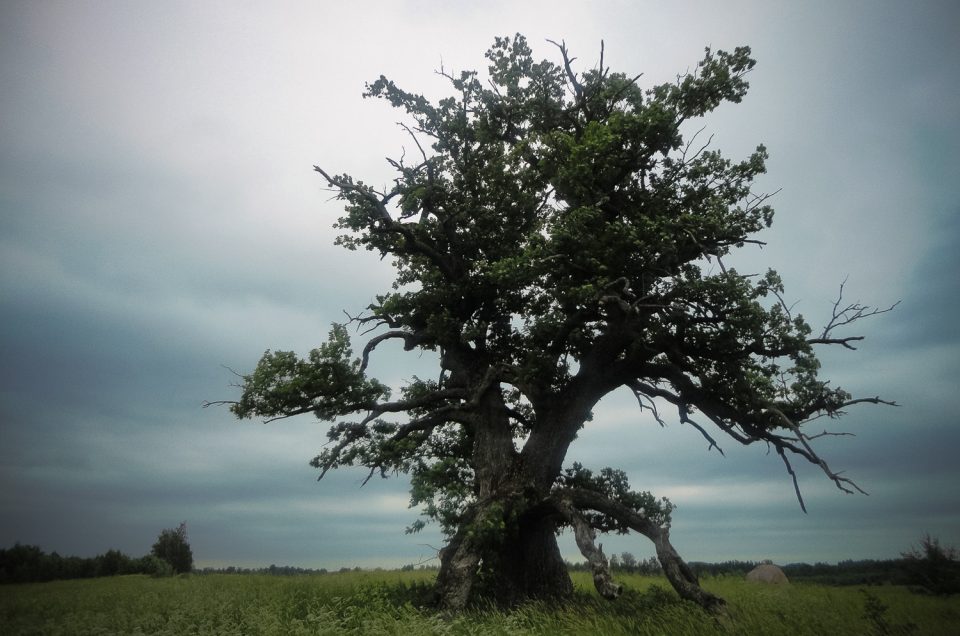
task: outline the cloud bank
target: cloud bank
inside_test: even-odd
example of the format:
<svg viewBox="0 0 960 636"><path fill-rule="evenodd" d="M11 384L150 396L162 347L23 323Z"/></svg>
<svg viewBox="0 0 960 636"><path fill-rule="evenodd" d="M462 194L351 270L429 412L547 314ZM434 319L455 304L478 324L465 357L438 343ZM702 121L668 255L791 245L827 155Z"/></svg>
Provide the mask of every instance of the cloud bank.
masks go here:
<svg viewBox="0 0 960 636"><path fill-rule="evenodd" d="M763 187L774 192L777 216L764 248L737 255L740 270L779 269L798 308L815 326L824 322L843 278L852 300L899 308L862 326L868 335L859 352L826 351L825 374L855 393L896 399L901 409L857 408L841 424L856 436L820 440L831 467L847 469L872 495L844 497L810 466L799 471L810 514L802 515L778 457L722 443L727 457L709 451L697 432L678 424L662 429L623 394L605 400L567 459L625 468L634 484L675 501L674 543L689 560L892 558L928 531L949 544L960 544L960 472L956 463L960 330L958 166L960 104L951 77L960 60L954 3L738 3L719 5L605 2L376 3L334 7L312 3L272 3L240 8L230 3L7 3L0 12L0 421L0 546L22 541L65 554L92 555L113 548L144 554L160 530L186 519L198 564L255 566L273 563L327 568L415 563L443 540L434 528L409 537L402 530L414 520L403 477L358 487L363 475L346 470L317 482L307 463L325 441L326 425L307 418L266 425L233 421L226 410L200 408L204 400L232 398L230 369L249 370L265 348L307 351L323 341L330 323L362 308L390 282L389 263L332 246L338 206L310 169L314 163L376 183L391 178L383 156L397 156L405 141L386 105L360 97L364 83L384 73L406 88L439 97L444 88L434 68L480 69L494 36L523 32L541 56L554 55L545 38L564 39L587 66L605 40L607 62L654 85L694 66L706 44L721 49L749 43L759 62L743 105L725 106L705 122L724 153L742 157L762 141L772 152ZM374 371L395 387L414 374L433 375L431 361L396 349L377 359ZM639 537L612 537L606 551L653 552Z"/></svg>

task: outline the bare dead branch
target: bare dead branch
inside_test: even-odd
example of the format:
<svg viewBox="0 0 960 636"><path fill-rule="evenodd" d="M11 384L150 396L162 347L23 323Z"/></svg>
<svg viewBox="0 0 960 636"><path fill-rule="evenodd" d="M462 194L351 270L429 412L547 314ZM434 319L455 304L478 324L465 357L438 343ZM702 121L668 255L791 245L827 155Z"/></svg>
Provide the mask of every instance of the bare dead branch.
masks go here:
<svg viewBox="0 0 960 636"><path fill-rule="evenodd" d="M712 437L707 433L705 429L688 417L689 407L686 403L681 403L678 407L679 410L680 422L689 424L699 431L709 444L708 451L712 448L716 448L722 456L726 456L723 451Z"/></svg>
<svg viewBox="0 0 960 636"><path fill-rule="evenodd" d="M413 130L411 130L409 126L402 122L398 122L399 125L406 130L410 137L412 138L421 154L423 161L422 165L426 165L429 161L427 156L423 148Z"/></svg>
<svg viewBox="0 0 960 636"><path fill-rule="evenodd" d="M847 305L840 309L847 280L846 277L841 284L838 296L832 307L831 317L817 340L824 341L829 341L831 332L835 329L852 323L865 318L890 312L899 305L899 301L884 309L874 308L855 302ZM849 348L854 348L841 341L863 339L859 338L839 339L841 344Z"/></svg>
<svg viewBox="0 0 960 636"><path fill-rule="evenodd" d="M376 466L370 468L370 470L368 474L364 479L361 484L361 488L365 486L376 472L377 468Z"/></svg>
<svg viewBox="0 0 960 636"><path fill-rule="evenodd" d="M861 403L881 404L889 406L899 407L901 405L896 402L882 399L878 396L871 398L858 398L847 401L842 404L840 408L844 408L853 405Z"/></svg>
<svg viewBox="0 0 960 636"><path fill-rule="evenodd" d="M793 469L782 447L777 444L776 449L785 466L787 471L791 477L795 490L796 496L802 511L806 514L807 512L796 474Z"/></svg>
<svg viewBox="0 0 960 636"><path fill-rule="evenodd" d="M225 369L232 373L235 376L241 379L244 379L244 375L238 372L232 368L226 365L221 364L220 366Z"/></svg>
<svg viewBox="0 0 960 636"><path fill-rule="evenodd" d="M689 407L693 402L685 400L682 396L638 380L632 380L626 384L637 394L641 394L647 397L661 397L678 407L681 422L689 423L700 432L709 443L708 449L715 448L724 456L726 455L713 438L708 434L704 428L688 417ZM731 427L724 424L720 418L700 407L704 414L719 428L741 443L748 443L747 438L739 435ZM663 425L663 421L658 417L658 421Z"/></svg>
<svg viewBox="0 0 960 636"><path fill-rule="evenodd" d="M635 388L631 385L631 389L638 401L639 406L642 412L645 409L650 410L658 424L663 428L666 428L666 423L660 416L659 411L653 398L642 391L639 387Z"/></svg>
<svg viewBox="0 0 960 636"><path fill-rule="evenodd" d="M792 310L793 310L797 303L788 306L785 301L781 293L776 289L769 289L774 295L777 299L779 305L783 310L787 318L791 321L793 320Z"/></svg>
<svg viewBox="0 0 960 636"><path fill-rule="evenodd" d="M855 434L848 432L833 432L824 430L820 433L810 435L806 435L807 440L812 440L817 439L823 437L842 437L844 436L855 437Z"/></svg>
<svg viewBox="0 0 960 636"><path fill-rule="evenodd" d="M234 405L239 403L238 401L228 400L224 400L208 401L206 400L202 402L202 408L207 408L211 406Z"/></svg>
<svg viewBox="0 0 960 636"><path fill-rule="evenodd" d="M790 443L784 438L771 433L766 434L765 439L776 446L778 453L782 453L782 449L788 449L803 456L811 462L819 466L826 476L832 480L839 490L851 494L856 491L867 496L868 493L851 480L831 470L827 464L808 443L809 439L800 429L798 425L791 420L778 408L769 405L768 410L778 418L784 426L793 432L802 448L798 448Z"/></svg>
<svg viewBox="0 0 960 636"><path fill-rule="evenodd" d="M853 337L837 338L822 338L808 339L807 344L839 344L848 349L853 350L857 348L848 343L855 341L861 341L865 339L863 336L851 336Z"/></svg>
<svg viewBox="0 0 960 636"><path fill-rule="evenodd" d="M577 58L570 58L568 54L568 50L563 40L559 44L553 40L547 38L547 41L555 46L560 50L563 60L565 71L570 84L573 88L579 104L582 106L584 102L584 89L582 85L578 80L575 73L572 68L572 64Z"/></svg>

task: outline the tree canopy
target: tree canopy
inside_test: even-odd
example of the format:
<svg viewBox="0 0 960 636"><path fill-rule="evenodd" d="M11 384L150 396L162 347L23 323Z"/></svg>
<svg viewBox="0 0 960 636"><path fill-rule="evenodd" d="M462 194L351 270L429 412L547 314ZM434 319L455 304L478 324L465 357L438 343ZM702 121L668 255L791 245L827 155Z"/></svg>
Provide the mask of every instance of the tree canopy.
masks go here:
<svg viewBox="0 0 960 636"><path fill-rule="evenodd" d="M163 529L152 547L151 554L169 564L175 573L190 573L193 568L193 554L187 538L186 522L182 522L176 529Z"/></svg>
<svg viewBox="0 0 960 636"><path fill-rule="evenodd" d="M635 530L654 541L663 569L680 594L712 608L723 602L700 589L695 577L669 544L671 502L631 489L624 472L609 467L595 472L575 463L564 468L569 447L601 398L624 386L662 423L670 406L679 421L695 426L717 451L723 439L745 444L762 443L775 450L792 476L791 458L812 462L844 492L860 489L822 460L803 424L818 417L836 417L856 402L884 402L878 397L856 398L821 377L816 345L853 347L859 336L837 336L835 331L879 310L838 300L828 325L816 332L784 302L784 285L776 272L743 275L722 260L733 250L761 242L755 236L774 220L768 195L752 190L754 179L765 171L766 149L761 145L745 159L728 159L690 125L725 102L739 103L748 91L746 76L755 65L749 47L707 52L695 69L668 83L642 89L640 77L610 71L602 49L594 67L579 72L564 43L555 43L558 61L536 61L525 37L497 38L487 54L488 74L440 71L454 94L435 103L382 77L367 85L365 96L384 100L404 113L412 151L389 161L396 174L385 189L316 165L315 170L345 205L337 243L350 250L365 249L389 258L396 272L394 284L350 322L364 329L365 345L354 353L347 324L334 324L326 342L303 358L292 352L268 352L243 380L241 398L230 407L238 417L282 418L311 413L332 423L328 444L312 462L322 475L338 466L364 466L371 475L410 474L413 504L440 524L450 541L441 554L438 602L460 608L489 582L496 597L509 602L532 596L561 596L571 589L556 546L555 530L570 526L604 596L616 597L604 554L593 544L597 532ZM440 369L436 379L414 378L393 397L390 387L366 374L370 356L387 340L400 340L405 350L437 351Z"/></svg>

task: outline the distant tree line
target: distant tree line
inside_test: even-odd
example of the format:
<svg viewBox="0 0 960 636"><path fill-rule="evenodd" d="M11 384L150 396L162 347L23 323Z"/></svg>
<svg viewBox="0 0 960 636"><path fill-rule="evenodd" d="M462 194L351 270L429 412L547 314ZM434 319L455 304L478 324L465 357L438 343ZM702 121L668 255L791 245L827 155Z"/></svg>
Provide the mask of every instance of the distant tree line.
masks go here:
<svg viewBox="0 0 960 636"><path fill-rule="evenodd" d="M133 574L143 574L159 577L181 573L295 576L329 574L328 570L274 565L263 568L247 568L235 567L193 569L193 555L187 540L185 523L176 528L162 531L150 554L134 559L114 549L92 558L64 557L55 552L46 555L38 546L16 544L10 549L0 549L0 584L100 577ZM844 560L834 564L822 563L793 563L780 566L791 581L837 586L856 585L905 585L927 593L947 595L960 593L960 551L950 547L941 546L938 540L927 535L921 541L919 546L903 553L901 559L881 560ZM637 559L630 551L609 556L610 567L614 572L647 575L659 575L662 567L656 557ZM698 577L742 576L763 562L731 560L716 563L690 562L690 566ZM436 564L418 565L410 564L402 567L401 571L437 570ZM570 571L589 571L588 563L567 561L566 565ZM335 571L340 573L361 571L360 567L343 567Z"/></svg>
<svg viewBox="0 0 960 636"><path fill-rule="evenodd" d="M72 556L62 556L56 552L46 554L40 547L32 545L22 545L18 543L11 548L0 550L0 583L43 582L62 579L74 579L133 574L147 574L158 576L172 574L172 569L168 563L151 554L140 558L132 558L118 551L112 549L95 557L87 558Z"/></svg>
<svg viewBox="0 0 960 636"><path fill-rule="evenodd" d="M819 562L814 564L802 563L793 563L779 566L791 581L801 581L831 585L856 585L909 584L904 558L891 560L844 560L834 564ZM690 566L698 576L714 576L733 575L742 576L764 562L756 561L734 561L715 563L691 562Z"/></svg>
<svg viewBox="0 0 960 636"><path fill-rule="evenodd" d="M197 570L196 573L205 575L216 574L266 575L283 576L297 576L327 574L328 570L325 568L314 569L291 566L278 566L272 563L269 567L259 568L248 568L233 566L216 568L212 567L207 567ZM342 568L341 571L351 571L351 568Z"/></svg>
<svg viewBox="0 0 960 636"><path fill-rule="evenodd" d="M780 566L790 580L836 586L859 585L879 585L888 584L909 586L919 591L935 594L960 594L960 551L950 547L941 546L938 540L926 534L919 546L903 553L899 559L883 560L844 560L834 564L818 562L812 565L807 563L794 563ZM743 576L763 562L731 560L716 563L690 562L690 566L698 577L723 576ZM610 569L616 572L649 575L661 574L660 562L654 557L644 560L638 559L628 552L609 556ZM590 570L586 563L567 563L570 570Z"/></svg>
<svg viewBox="0 0 960 636"><path fill-rule="evenodd" d="M166 529L161 532L150 553L136 559L113 549L91 558L71 556L62 556L55 551L47 555L39 546L16 543L12 548L0 549L0 584L12 583L45 582L54 580L102 577L133 574L144 574L158 577L190 572L193 568L193 555L187 539L185 522L175 529Z"/></svg>

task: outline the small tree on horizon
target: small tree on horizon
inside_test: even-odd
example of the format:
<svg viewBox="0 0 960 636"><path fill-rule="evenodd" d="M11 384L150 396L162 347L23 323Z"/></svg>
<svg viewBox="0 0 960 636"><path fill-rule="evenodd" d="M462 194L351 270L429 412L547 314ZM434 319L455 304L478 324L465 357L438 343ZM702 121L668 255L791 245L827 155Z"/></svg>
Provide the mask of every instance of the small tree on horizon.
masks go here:
<svg viewBox="0 0 960 636"><path fill-rule="evenodd" d="M941 545L939 540L928 533L921 539L919 547L914 546L907 552L901 554L910 583L919 586L931 594L942 595L947 595L960 593L960 551L953 547Z"/></svg>
<svg viewBox="0 0 960 636"><path fill-rule="evenodd" d="M626 388L663 425L669 408L721 453L716 435L744 445L760 443L782 460L803 506L790 458L811 462L843 492L861 491L853 481L830 468L813 447L816 437L802 427L807 420L837 416L854 403L885 403L878 397L858 398L820 378L815 346L837 345L850 349L861 336L837 336L834 331L881 311L838 299L829 323L816 333L784 300L784 287L777 273L741 274L723 261L735 249L762 243L753 236L773 222L767 194L753 192L752 181L765 170L765 147L738 162L724 157L696 134L684 139L686 128L724 102L739 103L747 91L746 75L755 65L747 46L730 52L709 50L693 72L643 90L635 76L610 71L601 50L598 64L579 73L564 43L556 44L560 62L535 61L524 37L498 38L487 53L489 78L441 70L454 95L434 103L381 77L367 86L366 97L383 99L406 114L411 151L389 161L396 173L393 183L381 190L349 175L314 168L345 206L338 245L377 252L397 269L393 288L377 295L364 314L351 318L368 339L355 358L346 325L334 324L327 341L303 359L293 352L267 351L252 372L242 377L242 395L230 408L237 417L274 420L308 413L332 423L328 444L312 462L322 476L339 466L364 466L369 475L410 474L413 505L439 524L449 540L441 553L435 595L440 606L457 610L485 591L503 603L569 596L574 590L556 541L557 530L570 527L604 597L620 594L595 535L633 530L651 539L666 576L681 596L713 609L724 602L704 589L670 543L671 502L631 488L623 470L567 464L567 451L602 397ZM433 379L412 378L395 399L386 385L367 375L368 361L380 345L391 340L438 354L439 372Z"/></svg>
<svg viewBox="0 0 960 636"><path fill-rule="evenodd" d="M188 542L186 527L186 522L182 522L176 529L164 529L160 534L156 542L152 547L151 554L168 563L175 573L190 573L193 568L193 557L192 550Z"/></svg>

